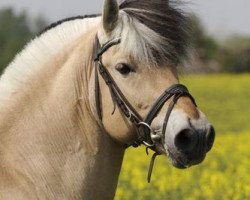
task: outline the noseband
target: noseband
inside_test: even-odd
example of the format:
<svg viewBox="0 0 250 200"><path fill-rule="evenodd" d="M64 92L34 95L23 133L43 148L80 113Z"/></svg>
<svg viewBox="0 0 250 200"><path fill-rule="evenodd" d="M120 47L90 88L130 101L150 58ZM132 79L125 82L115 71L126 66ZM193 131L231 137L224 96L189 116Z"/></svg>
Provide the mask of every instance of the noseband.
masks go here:
<svg viewBox="0 0 250 200"><path fill-rule="evenodd" d="M195 106L196 106L195 100L191 95L188 90L184 85L180 84L176 84L165 90L162 95L158 98L151 108L144 120L137 111L133 107L124 95L105 66L103 65L102 60L102 55L111 47L120 43L121 39L119 38L112 40L101 46L99 41L96 36L95 53L95 91L96 107L99 118L102 120L102 111L100 93L100 88L99 83L98 72L102 77L109 88L114 105L114 109L112 113L113 115L117 105L123 114L131 123L135 125L138 135L137 139L127 146L137 147L143 144L148 148L152 149L155 153L152 158L149 170L148 178L148 182L150 182L153 167L156 156L160 154L156 148L156 143L160 141L164 144L165 133L170 115L173 109L179 98L184 96L189 97ZM151 125L154 119L155 119L166 102L172 98L172 100L169 106L163 122L163 127L161 132L158 131L154 131Z"/></svg>

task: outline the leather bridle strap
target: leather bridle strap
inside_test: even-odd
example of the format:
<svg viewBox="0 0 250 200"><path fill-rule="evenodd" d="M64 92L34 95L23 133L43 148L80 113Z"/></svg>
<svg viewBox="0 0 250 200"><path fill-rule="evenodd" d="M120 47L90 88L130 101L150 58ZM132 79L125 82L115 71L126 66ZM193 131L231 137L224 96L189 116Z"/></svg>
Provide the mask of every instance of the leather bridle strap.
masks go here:
<svg viewBox="0 0 250 200"><path fill-rule="evenodd" d="M150 125L155 117L160 111L164 105L171 97L175 96L175 101L176 101L182 96L188 96L192 101L196 106L196 104L194 98L190 95L186 86L180 84L176 84L174 85L173 85L164 92L158 99L154 104L146 117L144 121L148 124Z"/></svg>
<svg viewBox="0 0 250 200"><path fill-rule="evenodd" d="M100 87L98 75L98 70L96 66L95 68L95 95L96 107L98 116L101 121L102 119L102 111L100 99L101 98L100 95Z"/></svg>
<svg viewBox="0 0 250 200"><path fill-rule="evenodd" d="M168 121L171 113L173 109L179 98L185 96L190 98L193 104L197 107L195 100L189 92L186 86L185 86L181 84L177 84L173 85L164 92L158 99L154 104L146 117L144 121L146 123L150 126L152 122L158 114L164 105L169 99L173 97L173 99L169 106L163 123L162 136L164 138Z"/></svg>
<svg viewBox="0 0 250 200"><path fill-rule="evenodd" d="M112 40L101 47L99 42L97 38L96 41L97 48L95 48L100 50L97 52L95 60L96 64L96 71L95 73L97 74L97 69L109 88L112 98L114 105L114 111L117 104L118 106L123 113L132 123L137 124L142 121L142 117L139 114L133 107L123 94L110 74L104 65L103 65L101 57L103 53L109 49L110 47L119 43L120 43L120 38L117 39L113 40ZM100 100L100 96L96 95L96 105L98 109L96 110L100 113L97 115L101 116L100 112L102 112ZM97 82L98 76L98 75L96 75L96 84L100 85L98 80ZM96 93L101 93L100 92L99 90L96 86ZM112 115L114 112L113 110Z"/></svg>
<svg viewBox="0 0 250 200"><path fill-rule="evenodd" d="M170 115L173 109L179 98L184 96L189 97L190 100L191 98L192 103L197 107L196 101L195 100L189 92L187 88L183 85L178 84L178 87L176 87L177 91L175 91L175 93L173 97L173 99L168 108L168 110L165 116L163 124L162 133L162 138L166 138L165 137L166 130ZM179 90L181 86L182 90Z"/></svg>
<svg viewBox="0 0 250 200"><path fill-rule="evenodd" d="M161 137L164 138L168 121L171 113L179 98L184 96L189 97L194 105L197 106L195 101L193 97L191 95L186 87L187 86L185 86L181 84L176 84L164 91L164 92L156 101L153 105L148 113L148 114L143 122L149 126L151 126L153 120L156 118L160 111L167 101L168 101L172 98L173 98L169 106L168 107L163 124L163 127L161 133ZM144 136L148 140L147 144L150 144L150 137Z"/></svg>
<svg viewBox="0 0 250 200"><path fill-rule="evenodd" d="M131 145L136 147L143 144L155 151L155 153L152 157L148 175L148 182L150 182L152 172L156 156L159 155L155 147L156 140L163 139L165 138L165 134L170 115L175 105L180 97L184 96L189 97L195 106L196 106L195 100L191 95L188 90L185 86L180 84L176 84L167 89L156 101L153 105L144 121L140 115L133 107L127 99L123 94L111 75L102 62L102 54L108 50L111 47L120 43L121 39L119 38L112 40L101 46L96 35L96 42L95 53L96 57L94 58L95 64L95 90L96 106L98 115L101 121L102 119L102 112L100 96L100 88L99 84L98 71L109 88L114 105L114 109L112 113L113 115L117 105L124 115L126 117L137 127L138 135L138 139L134 141ZM173 99L168 108L163 124L163 128L161 132L161 135L157 135L151 127L152 122L157 116L164 105L170 98L174 98Z"/></svg>
<svg viewBox="0 0 250 200"><path fill-rule="evenodd" d="M185 96L189 97L194 104L196 105L194 98L190 94L188 90L185 86L180 84L176 84L167 89L156 101L153 105L144 121L140 115L133 107L123 94L110 74L102 62L102 57L103 53L107 51L111 47L120 43L121 39L119 38L112 40L101 46L97 37L96 38L96 47L95 68L95 77L96 87L95 85L96 103L97 111L100 119L102 119L102 111L100 99L100 92L98 76L98 71L106 83L109 88L112 98L114 105L114 109L112 113L113 114L115 110L117 105L125 116L137 127L138 135L138 139L134 141L131 145L135 147L144 144L148 147L153 148L156 142L152 140L153 137L158 138L153 135L154 134L151 125L152 121L156 118L158 114L164 105L169 99L173 97L173 101L170 105L167 112L163 125L162 135L161 137L165 135L166 126L170 115L177 101L180 97Z"/></svg>

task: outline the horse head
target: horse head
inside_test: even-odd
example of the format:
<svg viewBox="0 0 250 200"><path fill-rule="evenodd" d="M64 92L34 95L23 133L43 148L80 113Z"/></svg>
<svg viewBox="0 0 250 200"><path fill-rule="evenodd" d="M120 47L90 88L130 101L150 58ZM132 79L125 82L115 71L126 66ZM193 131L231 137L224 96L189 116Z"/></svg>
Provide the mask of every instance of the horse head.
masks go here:
<svg viewBox="0 0 250 200"><path fill-rule="evenodd" d="M96 91L100 95L96 95L97 101L97 106L102 124L108 134L114 139L120 143L128 146L132 145L134 146L143 144L157 152L157 154L164 154L169 155L173 165L178 168L184 168L201 163L212 146L215 138L215 132L213 127L209 122L205 115L198 109L194 99L185 86L179 84L177 69L176 65L181 65L182 61L186 54L188 45L188 36L186 31L188 27L187 18L177 10L173 9L166 0L149 1L123 1L119 6L116 0L105 0L102 18L102 25L98 32L96 43L96 65L99 75L96 75L98 84Z"/></svg>

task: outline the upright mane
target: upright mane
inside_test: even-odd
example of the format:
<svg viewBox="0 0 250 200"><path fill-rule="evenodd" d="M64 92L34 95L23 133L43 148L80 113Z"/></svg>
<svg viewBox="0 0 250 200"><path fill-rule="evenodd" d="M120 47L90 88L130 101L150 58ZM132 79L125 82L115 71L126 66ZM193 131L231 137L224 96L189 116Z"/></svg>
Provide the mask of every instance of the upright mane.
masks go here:
<svg viewBox="0 0 250 200"><path fill-rule="evenodd" d="M119 22L116 28L111 35L114 38L121 37L120 49L134 56L138 61L142 61L148 64L148 66L157 66L163 63L175 66L180 63L185 55L189 43L188 36L188 19L185 15L174 3L167 0L123 0L120 4ZM43 65L59 53L65 46L79 37L100 22L100 18L95 16L75 17L66 19L53 24L47 28L36 38L32 41L21 51L7 68L0 80L0 107L4 100L8 100L10 96L29 80L29 78L35 75ZM110 40L110 35L108 37L99 30L99 38L102 44Z"/></svg>
<svg viewBox="0 0 250 200"><path fill-rule="evenodd" d="M185 54L188 45L187 28L187 17L167 0L125 0L118 4L118 0L104 0L102 16L93 18L75 17L56 22L47 28L21 51L7 68L0 80L0 199L70 199L74 200L83 199L93 200L100 199L114 199L124 155L127 148L132 146L137 147L142 145L155 151L150 163L147 180L150 181L156 156L161 155L168 156L173 166L177 168L184 169L202 162L214 144L215 132L213 126L209 123L206 117L197 107L194 99L185 85L179 84L177 70L170 70L179 63Z"/></svg>
<svg viewBox="0 0 250 200"><path fill-rule="evenodd" d="M183 11L179 9L178 3L167 0L123 0L120 4L120 19L122 22L121 33L118 29L115 33L117 37L121 36L121 49L132 53L137 59L145 61L151 65L158 65L163 62L167 62L170 64L175 65L179 64L186 55L187 49L189 45L188 28L188 19Z"/></svg>
<svg viewBox="0 0 250 200"><path fill-rule="evenodd" d="M95 17L98 15L92 15L90 16L82 16L74 17L59 21L53 24L48 27L43 31L22 50L15 58L6 69L4 73L0 79L0 109L2 104L5 105L4 102L9 100L14 93L15 93L23 86L29 81L30 77L35 76L44 65L47 62L59 53L65 46L79 37L98 24L100 20L100 17Z"/></svg>

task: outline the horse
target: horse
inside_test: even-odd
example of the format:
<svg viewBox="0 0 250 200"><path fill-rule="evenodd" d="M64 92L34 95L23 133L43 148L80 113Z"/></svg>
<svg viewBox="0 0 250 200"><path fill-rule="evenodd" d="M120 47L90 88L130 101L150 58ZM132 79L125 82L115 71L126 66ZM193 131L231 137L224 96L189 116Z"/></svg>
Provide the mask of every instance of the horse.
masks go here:
<svg viewBox="0 0 250 200"><path fill-rule="evenodd" d="M154 160L157 155L166 155L175 167L182 169L201 163L214 144L215 132L204 113L198 109L194 99L185 86L179 83L177 66L181 65L185 59L189 49L188 18L174 3L167 0L125 0L119 3L115 0L105 0L102 15L82 17L75 17L54 23L28 44L14 59L6 69L0 80L0 199L22 200L33 199L110 199L114 198L116 188L124 154L127 147L144 145L148 149L152 149L155 153L151 163L151 172Z"/></svg>

